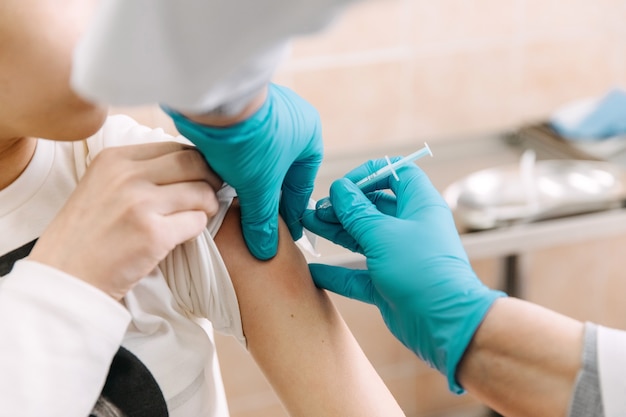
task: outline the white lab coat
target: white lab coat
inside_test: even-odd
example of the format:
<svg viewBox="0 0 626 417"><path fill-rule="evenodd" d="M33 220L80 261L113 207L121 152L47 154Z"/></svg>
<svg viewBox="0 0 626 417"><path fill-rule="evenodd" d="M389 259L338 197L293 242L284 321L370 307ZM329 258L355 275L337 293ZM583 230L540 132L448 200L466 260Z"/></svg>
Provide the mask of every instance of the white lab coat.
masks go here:
<svg viewBox="0 0 626 417"><path fill-rule="evenodd" d="M76 48L71 84L78 93L92 100L114 105L140 105L160 102L177 109L193 112L205 112L248 93L267 83L286 53L288 39L293 36L318 30L327 24L342 6L355 0L101 0L100 7L87 33Z"/></svg>

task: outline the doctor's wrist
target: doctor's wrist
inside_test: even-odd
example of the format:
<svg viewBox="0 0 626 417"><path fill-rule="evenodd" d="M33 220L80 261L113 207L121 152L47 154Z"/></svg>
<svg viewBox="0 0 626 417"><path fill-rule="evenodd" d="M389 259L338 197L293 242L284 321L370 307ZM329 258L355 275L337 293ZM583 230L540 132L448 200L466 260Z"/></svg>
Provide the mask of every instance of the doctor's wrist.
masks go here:
<svg viewBox="0 0 626 417"><path fill-rule="evenodd" d="M268 88L266 84L259 92L252 96L242 108L235 113L225 112L221 111L219 108L203 114L193 114L184 112L180 112L183 116L197 124L212 127L228 127L244 121L246 120L256 113L264 104L268 94Z"/></svg>
<svg viewBox="0 0 626 417"><path fill-rule="evenodd" d="M582 365L584 332L584 323L531 303L510 297L497 299L476 332L457 369L457 378L464 388L489 406L507 415L566 415L578 373ZM515 392L515 400L510 396Z"/></svg>

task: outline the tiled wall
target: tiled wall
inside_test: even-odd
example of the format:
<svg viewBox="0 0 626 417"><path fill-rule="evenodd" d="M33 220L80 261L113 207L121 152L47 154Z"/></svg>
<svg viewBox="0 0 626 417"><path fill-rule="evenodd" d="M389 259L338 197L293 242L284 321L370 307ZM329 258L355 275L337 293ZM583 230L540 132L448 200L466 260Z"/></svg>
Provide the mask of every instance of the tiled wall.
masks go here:
<svg viewBox="0 0 626 417"><path fill-rule="evenodd" d="M367 146L382 146L390 141L401 143L418 139L437 140L466 133L498 129L546 117L557 107L573 99L603 94L614 85L626 85L626 2L622 0L370 0L353 6L325 32L296 41L291 59L281 67L277 80L292 87L316 106L322 115L328 155L340 154Z"/></svg>
<svg viewBox="0 0 626 417"><path fill-rule="evenodd" d="M351 7L325 32L295 41L292 57L280 67L275 81L291 87L317 107L322 117L327 158L334 158L366 148L382 148L427 140L432 142L513 127L523 123L547 118L555 108L577 98L602 95L613 86L626 86L626 0L369 0ZM594 319L624 327L626 323L616 318L625 312L619 301L602 302L624 286L616 279L623 269L617 256L610 262L598 263L596 255L618 252L624 239L595 245L556 249L530 255L533 280L528 283L527 294L530 299L582 319ZM456 397L447 393L444 379L425 366L389 335L376 311L368 306L337 298L336 302L365 350L409 416L439 416L446 412L477 409L477 404L470 396ZM230 339L218 336L225 382L234 417L281 417L285 415L271 390L248 355ZM114 110L129 112L148 125L161 125L172 131L172 123L155 108ZM488 284L495 285L499 267L496 261L486 260L474 265ZM564 274L561 258L577 259ZM579 310L580 300L590 298L587 310ZM599 287L591 277L600 281Z"/></svg>

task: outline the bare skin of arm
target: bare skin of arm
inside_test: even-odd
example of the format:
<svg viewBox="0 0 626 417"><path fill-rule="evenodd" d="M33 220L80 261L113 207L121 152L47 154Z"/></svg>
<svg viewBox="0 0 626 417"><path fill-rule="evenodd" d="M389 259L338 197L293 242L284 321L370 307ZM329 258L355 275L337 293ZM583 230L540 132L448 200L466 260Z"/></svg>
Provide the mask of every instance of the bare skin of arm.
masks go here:
<svg viewBox="0 0 626 417"><path fill-rule="evenodd" d="M288 230L282 220L279 229L279 244L277 256L269 261L260 261L250 255L241 235L239 210L235 205L230 211L215 239L230 273L238 298L249 351L292 416L340 416L344 417L405 416L399 406L364 354L325 292L314 285L304 258L290 237Z"/></svg>
<svg viewBox="0 0 626 417"><path fill-rule="evenodd" d="M512 298L504 298L496 301L476 333L461 362L457 375L462 386L480 400L507 417L567 416L577 373L581 366L584 327L583 323L531 303Z"/></svg>

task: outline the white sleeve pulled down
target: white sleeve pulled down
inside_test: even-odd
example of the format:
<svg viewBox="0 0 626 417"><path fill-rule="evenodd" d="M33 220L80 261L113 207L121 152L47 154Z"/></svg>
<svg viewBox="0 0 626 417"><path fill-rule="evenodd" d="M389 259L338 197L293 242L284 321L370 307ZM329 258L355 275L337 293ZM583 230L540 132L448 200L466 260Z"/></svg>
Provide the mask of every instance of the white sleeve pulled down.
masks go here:
<svg viewBox="0 0 626 417"><path fill-rule="evenodd" d="M233 336L245 347L246 341L243 330L237 297L230 276L213 238L220 226L234 195L234 191L230 188L224 188L217 194L220 201L220 209L218 213L211 221L207 229L199 236L178 246L160 263L160 267L173 294L178 303L191 316L209 319L214 329L224 334Z"/></svg>

